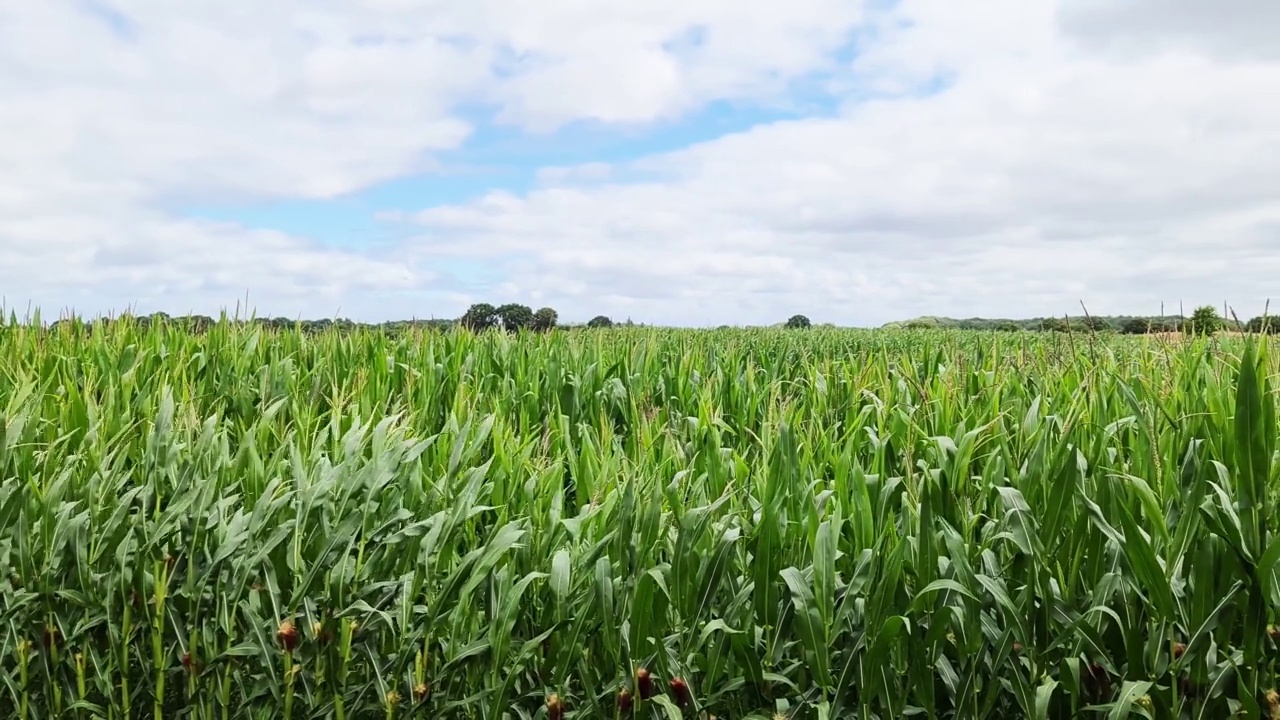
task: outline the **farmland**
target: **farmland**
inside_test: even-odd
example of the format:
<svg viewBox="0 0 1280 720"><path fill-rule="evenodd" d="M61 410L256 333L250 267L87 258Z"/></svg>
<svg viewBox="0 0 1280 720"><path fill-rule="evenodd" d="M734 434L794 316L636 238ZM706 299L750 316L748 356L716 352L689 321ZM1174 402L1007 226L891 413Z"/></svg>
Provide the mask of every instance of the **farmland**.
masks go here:
<svg viewBox="0 0 1280 720"><path fill-rule="evenodd" d="M1250 337L1161 339L1020 332L610 329L538 334L334 331L309 334L221 322L198 333L160 323L141 328L126 322L92 332L71 323L50 332L12 324L0 336L0 717L385 718L749 718L1007 718L1280 716L1276 682L1277 529L1271 356Z"/></svg>

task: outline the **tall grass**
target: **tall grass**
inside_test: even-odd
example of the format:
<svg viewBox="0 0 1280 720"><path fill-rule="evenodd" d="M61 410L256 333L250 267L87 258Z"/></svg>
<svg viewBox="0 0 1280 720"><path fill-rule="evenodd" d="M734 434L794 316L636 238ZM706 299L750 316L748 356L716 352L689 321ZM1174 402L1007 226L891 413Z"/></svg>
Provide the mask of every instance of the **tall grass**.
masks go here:
<svg viewBox="0 0 1280 720"><path fill-rule="evenodd" d="M164 324L140 329L123 322L106 329L64 325L52 333L14 324L0 330L0 718L722 717L873 718L1277 717L1275 609L1279 601L1273 360L1249 339L1164 345L1144 340L932 332L618 330L527 336L329 332L314 336L221 323L198 336Z"/></svg>

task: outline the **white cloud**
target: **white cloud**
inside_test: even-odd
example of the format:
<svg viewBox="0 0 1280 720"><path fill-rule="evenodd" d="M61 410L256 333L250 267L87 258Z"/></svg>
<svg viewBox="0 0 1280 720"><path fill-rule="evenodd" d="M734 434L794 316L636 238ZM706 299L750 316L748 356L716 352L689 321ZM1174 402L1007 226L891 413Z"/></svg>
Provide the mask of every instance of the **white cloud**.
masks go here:
<svg viewBox="0 0 1280 720"><path fill-rule="evenodd" d="M481 4L491 11L499 30L494 39L510 46L522 59L507 66L517 74L503 82L497 93L508 102L499 117L543 130L578 118L627 123L673 117L697 107L710 98L781 99L787 81L815 70L833 67L832 53L843 46L863 17L861 0L796 0L785 4L766 0L655 0L643 3L554 0L535 4L490 0Z"/></svg>
<svg viewBox="0 0 1280 720"><path fill-rule="evenodd" d="M778 123L643 162L656 181L558 187L552 182L525 197L496 196L467 206L427 209L417 219L437 234L431 251L523 255L509 267L519 288L563 293L566 305L603 294L643 272L674 289L646 304L661 321L777 320L792 310L842 322L877 322L917 314L1024 316L1077 311L1082 300L1096 313L1158 312L1161 305L1232 302L1244 314L1260 311L1280 264L1280 100L1264 89L1280 86L1280 64L1191 45L1120 58L1081 47L1062 33L1061 17L1050 3L1013 0L985 3L981 13L945 0L907 0L853 67L855 76L876 79L894 98L850 104L839 118ZM901 91L942 75L952 79L946 90L923 97L901 97ZM678 292L693 292L706 300L690 304ZM438 235L454 239L443 251Z"/></svg>
<svg viewBox="0 0 1280 720"><path fill-rule="evenodd" d="M144 309L209 311L249 292L264 313L388 317L455 312L472 299L553 304L567 320L604 313L672 323L773 322L796 312L839 322L877 322L915 314L1016 315L1070 312L1081 298L1100 313L1156 311L1160 303L1230 301L1250 313L1260 308L1280 256L1280 99L1280 58L1261 32L1276 9L1261 0L1230 0L1208 17L1186 0L1141 0L1122 10L1090 0L990 0L976 7L945 0L904 0L885 12L848 0L457 1L395 0L263 0L253 3L83 0L0 5L0 97L0 291L10 300L100 310L136 301ZM545 168L527 196L498 191L471 204L423 209L412 216L422 234L390 253L358 252L259 229L186 220L166 210L175 201L266 197L328 198L433 166L435 152L462 145L474 129L463 108L491 106L499 120L537 133L581 120L637 127L686 115L716 99L790 105L789 84L816 74L845 102L836 116L778 123L630 164ZM472 297L442 259L489 262L505 273L487 297ZM857 31L859 57L840 66L838 49Z"/></svg>
<svg viewBox="0 0 1280 720"><path fill-rule="evenodd" d="M99 310L127 298L152 298L157 305L206 307L228 302L227 289L249 288L269 307L298 307L300 294L321 287L334 296L352 295L366 287L428 286L435 277L399 263L256 230L185 221L166 212L171 203L269 197L328 198L434 166L433 153L463 144L473 128L460 109L478 104L495 107L503 121L542 131L575 120L640 123L689 111L712 99L777 97L788 79L821 68L858 16L858 3L841 0L798 0L784 7L761 1L667 0L651 3L485 0L462 2L264 0L253 3L78 0L66 3L6 3L0 9L0 168L0 284L10 299L28 297L58 304L73 283L79 299ZM388 295L372 314L409 314Z"/></svg>

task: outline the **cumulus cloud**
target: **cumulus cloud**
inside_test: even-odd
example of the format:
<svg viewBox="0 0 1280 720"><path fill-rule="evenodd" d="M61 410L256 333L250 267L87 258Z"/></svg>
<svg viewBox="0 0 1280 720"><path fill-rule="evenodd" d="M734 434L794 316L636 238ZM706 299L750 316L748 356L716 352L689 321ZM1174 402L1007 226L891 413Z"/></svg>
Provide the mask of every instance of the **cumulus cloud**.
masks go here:
<svg viewBox="0 0 1280 720"><path fill-rule="evenodd" d="M0 290L11 302L34 298L45 308L211 310L247 292L267 314L387 317L458 313L472 299L552 304L569 320L602 313L668 323L772 322L801 311L822 322L873 323L919 314L1026 316L1070 312L1083 299L1095 313L1156 312L1160 303L1230 302L1251 312L1261 308L1280 257L1280 104L1266 89L1280 86L1280 59L1262 29L1275 26L1273 2L1226 0L1209 15L1189 1L991 0L978 9L946 0L901 0L894 5L846 0L705 0L599 1L262 0L254 3L81 0L0 5L0 253ZM639 161L547 167L527 194L497 189L468 204L386 208L408 237L394 249L337 248L275 231L186 219L172 209L182 203L269 198L334 198L391 178L440 169L440 152L465 146L485 116L536 136L576 122L635 129L685 118L714 101L797 106L796 82L819 86L839 109L823 116L773 123ZM479 289L455 275L459 263L485 263L497 280Z"/></svg>
<svg viewBox="0 0 1280 720"><path fill-rule="evenodd" d="M1280 211L1280 101L1262 88L1280 86L1280 64L1190 44L1123 58L1082 46L1062 30L1062 9L1045 2L993 1L980 12L942 0L907 0L879 23L878 39L853 64L848 80L877 77L886 96L849 103L838 117L777 123L642 162L656 180L564 186L552 179L523 198L497 194L464 207L426 208L416 219L437 239L423 251L524 255L508 269L521 287L590 297L605 294L636 267L664 276L672 291L648 304L664 322L781 318L793 310L840 322L879 322L916 314L1019 316L1073 312L1083 300L1094 313L1152 313L1186 304L1230 302L1245 313L1260 311L1280 263L1276 218Z"/></svg>
<svg viewBox="0 0 1280 720"><path fill-rule="evenodd" d="M500 121L541 133L574 121L641 123L689 112L712 100L779 97L790 78L830 67L832 51L859 17L859 3L845 0L798 0L784 7L761 0L660 0L650 3L486 0L447 3L403 0L322 1L264 0L246 5L212 1L80 0L64 3L5 3L0 9L0 168L0 284L9 296L59 304L72 283L85 304L104 310L121 298L145 298L164 306L221 304L228 288L253 289L267 306L300 307L297 294L319 288L347 298L372 286L390 292L402 286L448 293L435 272L367 253L327 248L307 238L185 220L168 210L178 204L271 198L333 198L380 181L438 168L437 152L462 146L474 130L474 108L488 108ZM388 294L374 314L405 314Z"/></svg>

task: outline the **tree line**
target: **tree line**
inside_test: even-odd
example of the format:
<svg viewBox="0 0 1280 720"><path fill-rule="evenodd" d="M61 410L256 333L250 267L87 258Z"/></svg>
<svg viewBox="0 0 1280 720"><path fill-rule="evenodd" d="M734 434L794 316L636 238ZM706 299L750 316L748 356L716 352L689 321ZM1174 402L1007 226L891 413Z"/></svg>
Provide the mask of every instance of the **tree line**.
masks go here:
<svg viewBox="0 0 1280 720"><path fill-rule="evenodd" d="M458 321L459 325L473 331L481 331L496 329L512 332L523 330L530 330L536 332L546 332L558 327L558 313L553 308L544 307L534 311L528 306L516 303L508 303L496 307L488 303L478 303L470 306ZM611 327L616 324L610 317L603 315L596 315L584 325L589 328L602 328ZM624 324L631 327L635 324L628 319Z"/></svg>
<svg viewBox="0 0 1280 720"><path fill-rule="evenodd" d="M1214 306L1204 305L1195 309L1191 316L1072 316L1035 318L1016 320L1012 319L923 317L885 324L883 329L921 329L940 328L1010 332L1023 331L1056 332L1110 332L1135 335L1172 333L1207 334L1223 331L1266 333L1274 334L1280 332L1280 320L1267 316L1255 316L1246 323L1222 316Z"/></svg>
<svg viewBox="0 0 1280 720"><path fill-rule="evenodd" d="M205 315L191 315L171 316L163 311L139 316L128 313L113 317L103 317L90 321L76 317L60 319L50 325L50 331L68 327L78 328L87 333L119 323L130 323L139 329L160 324L201 334L220 322L233 322L277 330L295 330L311 334L332 330L380 330L393 334L416 330L446 331L455 327L462 327L475 332L482 332L487 330L547 332L558 327L568 329L581 326L561 326L558 311L547 306L534 310L526 305L511 303L495 306L489 303L475 303L461 317L454 319L421 319L390 321L378 323L363 323L344 318L305 320L281 317L234 319L223 316L221 320ZM629 319L622 323L616 323L607 315L597 315L584 324L588 328L605 328L620 325L631 327L637 325Z"/></svg>
<svg viewBox="0 0 1280 720"><path fill-rule="evenodd" d="M924 317L885 324L882 329L959 329L1009 332L1022 331L1055 332L1113 332L1125 334L1183 333L1206 334L1222 331L1280 334L1280 319L1259 315L1246 322L1222 317L1214 307L1206 305L1197 308L1191 316L1092 316L1035 318L1019 320L1008 319ZM602 328L637 325L629 319L619 324L606 315L597 315L582 325L562 326L556 309L545 307L536 309L515 302L495 306L489 303L475 303L457 319L421 319L362 323L343 318L302 320L279 317L229 320L276 330L297 330L307 333L320 333L332 329L342 330L377 329L394 335L414 330L446 331L454 327L462 327L475 332L494 330L509 332L528 331L542 333L558 328ZM75 326L86 332L115 323L129 322L140 328L159 323L199 333L217 324L220 320L204 315L171 316L158 312L147 315L124 314L118 317L103 317L91 322L75 317L56 321L49 327ZM790 329L809 329L814 325L806 315L796 313L778 325Z"/></svg>

